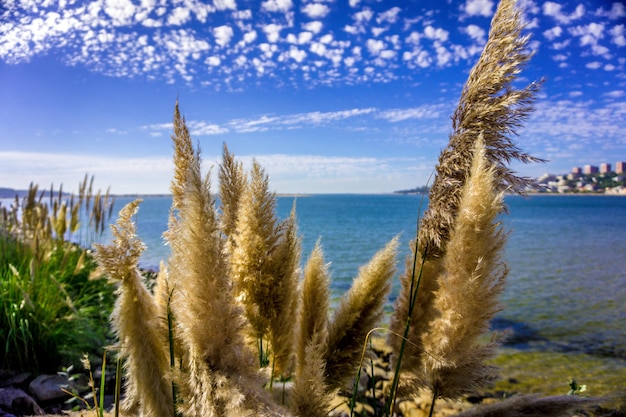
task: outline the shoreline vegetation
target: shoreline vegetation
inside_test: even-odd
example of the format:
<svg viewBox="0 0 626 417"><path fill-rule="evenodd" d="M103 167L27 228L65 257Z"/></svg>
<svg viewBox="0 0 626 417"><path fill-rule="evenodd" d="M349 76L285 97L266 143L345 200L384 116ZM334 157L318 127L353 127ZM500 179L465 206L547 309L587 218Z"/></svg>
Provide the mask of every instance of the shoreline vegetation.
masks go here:
<svg viewBox="0 0 626 417"><path fill-rule="evenodd" d="M563 174L559 175L545 174L537 178L532 179L534 185L524 190L524 194L569 195L603 195L626 196L626 176L620 173L610 172L608 173L584 174ZM427 195L429 191L429 186L421 186L413 189L393 191L394 194L417 195ZM518 194L515 191L511 194Z"/></svg>
<svg viewBox="0 0 626 417"><path fill-rule="evenodd" d="M108 192L100 205L90 205L91 198L76 200L59 190L47 205L32 186L24 204L1 212L0 220L2 319L11 321L0 328L5 357L16 362L1 367L33 368L29 355L57 350L65 354L54 361L75 359L79 352L98 346L104 349L99 387L94 380L88 356L81 361L88 372L94 413L103 417L106 391L105 364L114 364L114 414L130 417L219 417L436 416L521 416L624 415L595 407L605 399L581 396L585 388L571 381L569 395L502 395L489 402L483 393L499 380L497 360L505 335L490 325L503 307L499 299L505 287L509 268L502 256L508 232L498 217L506 211L504 196L508 190L524 191L535 182L517 175L507 165L512 161L541 162L517 147L511 139L530 113L541 82L515 87L516 78L531 56L515 0L500 0L485 47L469 76L452 119L453 132L439 159L427 204L400 276L400 292L394 304L388 328L379 327L395 273L399 238L390 239L358 272L335 308L330 309L330 274L320 241L303 263L295 203L288 219L276 219L276 194L269 191L269 176L255 160L248 172L224 144L218 172L219 196L211 195L211 175L203 173L202 162L176 101L173 120L174 175L170 186L172 202L165 239L172 249L150 286L138 265L145 246L136 233L136 215L143 201L136 199L121 209L109 244L93 244L94 252L66 240L67 233L79 232L81 203L85 201L87 214L96 209L95 234L101 234ZM59 312L67 317L53 335L57 345L33 343L33 325L49 304L50 296L58 307L45 324L55 323ZM85 326L110 319L111 332L86 340ZM71 335L90 345L65 346ZM438 411L447 403L465 404L442 413ZM69 381L73 371L64 367L61 372ZM96 294L86 294L81 290L92 287Z"/></svg>

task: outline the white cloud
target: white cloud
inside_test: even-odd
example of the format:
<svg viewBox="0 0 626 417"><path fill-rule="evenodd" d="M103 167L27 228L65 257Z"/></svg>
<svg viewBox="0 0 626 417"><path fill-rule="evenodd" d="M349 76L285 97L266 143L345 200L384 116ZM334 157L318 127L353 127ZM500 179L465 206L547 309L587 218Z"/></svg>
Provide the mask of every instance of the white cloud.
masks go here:
<svg viewBox="0 0 626 417"><path fill-rule="evenodd" d="M343 30L348 33L349 33L353 35L357 35L359 33L363 33L365 32L364 28L360 27L357 27L353 25L345 25Z"/></svg>
<svg viewBox="0 0 626 417"><path fill-rule="evenodd" d="M343 110L331 112L315 112L292 114L277 116L262 116L258 118L249 120L241 119L231 120L228 124L234 131L247 133L249 132L266 131L272 129L297 128L307 125L325 125L329 123L363 115L374 113L376 108L354 108L356 109Z"/></svg>
<svg viewBox="0 0 626 417"><path fill-rule="evenodd" d="M552 45L552 48L555 50L562 50L566 48L570 45L571 41L570 39L567 39L562 42L557 42Z"/></svg>
<svg viewBox="0 0 626 417"><path fill-rule="evenodd" d="M368 8L364 8L364 9L358 12L353 15L353 19L357 22L367 22L371 20L374 14L372 10Z"/></svg>
<svg viewBox="0 0 626 417"><path fill-rule="evenodd" d="M480 27L474 24L471 24L466 27L465 27L464 31L470 36L470 38L482 44L483 43L485 42L486 31Z"/></svg>
<svg viewBox="0 0 626 417"><path fill-rule="evenodd" d="M543 32L544 37L551 41L561 36L563 32L563 30L560 26L556 26Z"/></svg>
<svg viewBox="0 0 626 417"><path fill-rule="evenodd" d="M468 0L464 7L464 11L470 16L482 16L489 17L493 15L492 10L494 3L490 0Z"/></svg>
<svg viewBox="0 0 626 417"><path fill-rule="evenodd" d="M384 50L380 52L379 56L384 59L392 59L396 57L397 56L397 52L392 50Z"/></svg>
<svg viewBox="0 0 626 417"><path fill-rule="evenodd" d="M235 10L237 9L236 2L235 0L213 0L214 7L218 10Z"/></svg>
<svg viewBox="0 0 626 417"><path fill-rule="evenodd" d="M445 66L450 62L453 57L452 53L446 48L442 45L438 44L439 45L435 45L436 54L437 58L437 65L441 67Z"/></svg>
<svg viewBox="0 0 626 417"><path fill-rule="evenodd" d="M366 44L367 48L371 55L378 56L380 53L386 46L384 42L380 40L371 39L367 39Z"/></svg>
<svg viewBox="0 0 626 417"><path fill-rule="evenodd" d="M264 54L266 58L271 59L274 54L278 51L278 47L274 44L266 43L261 43L260 45L259 43L259 48Z"/></svg>
<svg viewBox="0 0 626 417"><path fill-rule="evenodd" d="M585 65L587 69L599 69L602 65L602 63L597 61L593 61L595 62L591 62Z"/></svg>
<svg viewBox="0 0 626 417"><path fill-rule="evenodd" d="M376 20L378 24L385 23L395 23L399 14L401 10L399 7L394 7L382 13L381 13L377 16Z"/></svg>
<svg viewBox="0 0 626 417"><path fill-rule="evenodd" d="M307 55L305 51L300 50L296 47L292 47L289 51L289 57L293 59L297 62L300 63L305 59Z"/></svg>
<svg viewBox="0 0 626 417"><path fill-rule="evenodd" d="M256 40L257 36L257 32L254 30L251 31L246 33L245 33L243 37L243 41L248 44L253 42Z"/></svg>
<svg viewBox="0 0 626 417"><path fill-rule="evenodd" d="M216 56L211 56L207 58L205 62L210 66L218 66L221 64L221 60L220 57Z"/></svg>
<svg viewBox="0 0 626 417"><path fill-rule="evenodd" d="M283 27L280 25L273 23L266 25L262 28L265 33L268 40L268 42L275 43L279 39L280 33Z"/></svg>
<svg viewBox="0 0 626 417"><path fill-rule="evenodd" d="M105 0L103 8L106 14L110 16L113 21L113 25L123 25L131 23L133 17L135 13L135 7L130 0Z"/></svg>
<svg viewBox="0 0 626 417"><path fill-rule="evenodd" d="M612 20L614 20L626 17L626 6L621 2L613 2L611 9L607 11L602 8L598 9L596 15L600 16L607 17Z"/></svg>
<svg viewBox="0 0 626 417"><path fill-rule="evenodd" d="M318 34L321 30L323 26L322 22L318 21L311 21L303 25L303 29L310 32L314 34Z"/></svg>
<svg viewBox="0 0 626 417"><path fill-rule="evenodd" d="M167 19L167 24L170 25L179 26L184 24L190 20L190 10L184 7L176 7L172 12Z"/></svg>
<svg viewBox="0 0 626 417"><path fill-rule="evenodd" d="M310 42L313 37L313 33L308 31L305 31L298 34L297 43L302 44L306 44Z"/></svg>
<svg viewBox="0 0 626 417"><path fill-rule="evenodd" d="M242 55L239 55L234 61L237 66L240 67L244 67L246 64L248 60L246 56Z"/></svg>
<svg viewBox="0 0 626 417"><path fill-rule="evenodd" d="M612 28L609 32L612 37L612 42L616 45L621 47L622 46L626 46L625 28L625 24L620 24L622 25L617 25Z"/></svg>
<svg viewBox="0 0 626 417"><path fill-rule="evenodd" d="M325 56L327 51L326 47L323 43L319 42L312 42L310 47L310 51L320 56Z"/></svg>
<svg viewBox="0 0 626 417"><path fill-rule="evenodd" d="M245 10L241 10L235 11L232 14L233 18L237 20L248 20L252 19L252 12L249 8Z"/></svg>
<svg viewBox="0 0 626 417"><path fill-rule="evenodd" d="M355 7L359 4L361 0L349 0L349 3L350 7L354 8Z"/></svg>
<svg viewBox="0 0 626 417"><path fill-rule="evenodd" d="M219 26L213 29L213 34L215 37L217 44L223 47L230 43L234 33L232 28L230 26L224 25L223 26Z"/></svg>
<svg viewBox="0 0 626 417"><path fill-rule="evenodd" d="M7 183L20 188L27 188L30 181L40 184L63 184L67 187L77 183L77 179L82 177L87 173L95 175L97 184L105 184L111 187L111 192L120 194L149 193L165 193L170 182L173 165L171 157L163 157L129 158L88 154L76 154L20 152L0 152L0 177ZM79 190L63 187L68 191L77 191ZM129 177L134 180L128 182Z"/></svg>
<svg viewBox="0 0 626 417"><path fill-rule="evenodd" d="M572 35L580 37L579 42L581 46L592 45L596 45L599 39L604 38L604 31L605 27L603 23L598 24L598 23L593 22L587 25L573 27L569 29L569 30Z"/></svg>
<svg viewBox="0 0 626 417"><path fill-rule="evenodd" d="M415 44L415 45L419 44L421 37L421 36L418 32L414 31L404 40L408 43Z"/></svg>
<svg viewBox="0 0 626 417"><path fill-rule="evenodd" d="M397 109L392 109L379 112L376 116L377 118L386 120L393 123L399 122L411 119L435 119L441 117L442 110L442 106L438 105L425 105L420 107Z"/></svg>
<svg viewBox="0 0 626 417"><path fill-rule="evenodd" d="M439 28L433 28L433 27L429 25L430 26L426 26L424 30L424 34L427 38L437 40L444 42L448 40L449 32L443 29Z"/></svg>
<svg viewBox="0 0 626 417"><path fill-rule="evenodd" d="M262 10L273 12L287 12L292 9L293 4L291 0L266 0L261 5Z"/></svg>
<svg viewBox="0 0 626 417"><path fill-rule="evenodd" d="M374 27L371 31L374 36L377 37L382 33L388 30L387 28Z"/></svg>
<svg viewBox="0 0 626 417"><path fill-rule="evenodd" d="M330 44L333 40L333 35L329 33L327 34L326 34L320 38L320 42L324 44Z"/></svg>
<svg viewBox="0 0 626 417"><path fill-rule="evenodd" d="M408 63L411 68L415 66L422 68L429 68L432 64L432 59L430 55L426 50L417 49L413 51L405 51L403 54L402 59Z"/></svg>
<svg viewBox="0 0 626 417"><path fill-rule="evenodd" d="M568 15L562 11L562 5L551 1L548 1L543 4L543 11L544 15L549 16L553 18L558 22L564 24L568 24L574 20L580 19L583 15L584 17L586 11L584 5L580 4L577 6L574 12Z"/></svg>
<svg viewBox="0 0 626 417"><path fill-rule="evenodd" d="M200 136L213 135L227 133L229 130L218 125L204 122L192 121L191 122L187 122L191 135L196 136Z"/></svg>
<svg viewBox="0 0 626 417"><path fill-rule="evenodd" d="M325 17L330 11L329 7L323 4L317 3L310 3L302 8L302 12L310 18L314 19L321 18Z"/></svg>

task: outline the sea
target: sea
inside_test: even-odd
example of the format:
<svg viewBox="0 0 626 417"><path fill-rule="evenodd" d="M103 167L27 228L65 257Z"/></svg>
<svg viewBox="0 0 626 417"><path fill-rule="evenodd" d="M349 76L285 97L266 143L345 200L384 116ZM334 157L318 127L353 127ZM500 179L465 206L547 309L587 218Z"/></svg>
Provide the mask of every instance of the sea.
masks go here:
<svg viewBox="0 0 626 417"><path fill-rule="evenodd" d="M502 299L503 309L492 322L492 329L507 332L508 337L494 362L501 370L503 376L493 389L544 394L566 394L571 378L586 386L589 395L609 395L626 405L626 198L618 196L533 194L529 196L509 195L504 199L508 210L500 219L508 234L504 257L510 269ZM320 195L278 196L276 214L279 219L286 219L295 203L299 233L302 238L302 261L303 265L316 242L320 241L332 275L332 296L335 304L349 288L360 267L395 236L400 236L401 248L397 264L400 274L410 254L409 242L415 237L418 220L428 205L427 197L420 195L375 195L333 194ZM168 259L169 249L163 239L171 202L171 197L146 196L136 217L137 234L148 247L141 258L141 267L158 270L159 261ZM400 287L396 277L386 311L391 312ZM134 198L118 197L115 202L115 212ZM101 240L108 241L111 234L106 234Z"/></svg>

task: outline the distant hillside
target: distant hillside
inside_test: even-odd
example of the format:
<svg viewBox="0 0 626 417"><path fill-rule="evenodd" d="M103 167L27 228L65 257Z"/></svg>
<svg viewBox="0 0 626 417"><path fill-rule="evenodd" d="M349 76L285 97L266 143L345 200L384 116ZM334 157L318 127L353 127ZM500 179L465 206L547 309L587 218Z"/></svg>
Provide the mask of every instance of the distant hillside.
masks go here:
<svg viewBox="0 0 626 417"><path fill-rule="evenodd" d="M6 188L0 187L0 198L15 198L15 196L22 197L27 195L29 191L25 190L17 190L10 188Z"/></svg>
<svg viewBox="0 0 626 417"><path fill-rule="evenodd" d="M413 189L406 190L402 190L394 191L395 194L426 194L429 192L430 188L427 186L421 186Z"/></svg>

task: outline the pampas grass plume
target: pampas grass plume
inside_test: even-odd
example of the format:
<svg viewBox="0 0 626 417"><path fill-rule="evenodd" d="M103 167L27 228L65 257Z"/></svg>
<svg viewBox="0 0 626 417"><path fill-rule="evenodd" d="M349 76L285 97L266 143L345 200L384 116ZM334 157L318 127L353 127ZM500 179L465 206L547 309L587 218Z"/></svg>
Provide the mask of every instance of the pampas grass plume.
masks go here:
<svg viewBox="0 0 626 417"><path fill-rule="evenodd" d="M310 255L305 267L300 297L300 304L298 314L298 336L296 340L296 375L304 373L307 346L314 340L325 342L327 336L330 289L330 278L328 266L325 262L322 248L319 240ZM322 335L322 337L315 336Z"/></svg>
<svg viewBox="0 0 626 417"><path fill-rule="evenodd" d="M143 243L137 238L132 217L136 212L141 200L135 200L127 205L121 210L117 225L112 225L112 231L115 238L111 245L96 245L96 259L111 279L119 282L118 296L111 320L120 344L120 354L125 360L124 364L127 376L126 385L126 397L122 406L126 412L138 411L140 416L153 416L160 417L171 416L173 405L171 386L165 376L169 374L169 362L164 345L164 337L159 333L158 310L151 295L145 286L137 267L138 260L144 248Z"/></svg>
<svg viewBox="0 0 626 417"><path fill-rule="evenodd" d="M272 352L273 368L276 375L288 376L292 372L294 344L294 333L297 302L301 251L301 246L296 221L296 207L294 202L289 218L281 224L282 233L276 247L275 252L271 259L271 275L275 277L272 301L272 307L274 311L274 316L269 323L269 335Z"/></svg>
<svg viewBox="0 0 626 417"><path fill-rule="evenodd" d="M325 379L326 364L324 360L328 334L329 289L330 281L328 266L325 261L321 244L318 240L305 266L301 292L296 343L296 369L294 381L294 387L290 400L292 409L296 415L303 417L321 417L327 415L330 402L330 397Z"/></svg>
<svg viewBox="0 0 626 417"><path fill-rule="evenodd" d="M269 329L269 322L274 316L274 311L268 304L272 299L274 287L274 277L270 276L269 256L275 249L278 239L276 231L276 221L274 217L275 203L275 195L269 191L269 179L262 167L254 160L250 176L250 181L243 194L240 209L237 216L237 223L234 239L234 249L230 254L230 267L237 296L245 309L246 317L252 328L252 337L257 340L266 337Z"/></svg>
<svg viewBox="0 0 626 417"><path fill-rule="evenodd" d="M391 287L391 281L396 271L395 267L398 243L397 236L389 242L385 247L376 253L369 263L361 267L349 291L342 298L340 304L334 313L328 332L328 344L325 354L327 383L332 388L342 388L358 366L363 344L365 343L367 333L375 327L382 316L386 297Z"/></svg>
<svg viewBox="0 0 626 417"><path fill-rule="evenodd" d="M243 164L235 159L234 155L229 152L228 148L225 143L223 147L222 162L219 167L219 171L218 175L221 205L221 228L223 233L228 237L231 242L235 231L238 210L240 201L246 187L246 176L243 168Z"/></svg>
<svg viewBox="0 0 626 417"><path fill-rule="evenodd" d="M507 269L500 259L504 243L504 235L495 219L503 209L503 193L496 190L496 172L487 159L485 145L480 136L475 145L473 166L461 197L458 214L443 261L445 273L440 277L439 288L435 295L434 306L439 316L432 321L429 333L424 336L423 346L427 356L425 369L427 384L439 397L455 399L466 393L492 382L497 376L493 366L484 365L484 361L495 353L495 344L479 344L478 339L489 330L489 321L501 309L498 298L504 287Z"/></svg>
<svg viewBox="0 0 626 417"><path fill-rule="evenodd" d="M513 143L510 136L515 136L516 130L532 111L534 99L541 83L532 83L520 90L511 84L532 55L527 49L528 37L520 36L523 26L521 12L517 9L515 0L501 0L492 21L487 43L478 61L472 69L464 87L457 107L452 117L453 129L448 145L440 155L435 178L429 194L429 207L420 225L419 248L421 252L428 246L429 256L438 256L443 253L454 223L462 189L470 169L474 142L479 134L483 134L487 150L487 158L497 170L497 190L513 189L520 190L535 183L531 180L515 175L506 165L515 159L525 163L543 161L523 152Z"/></svg>

